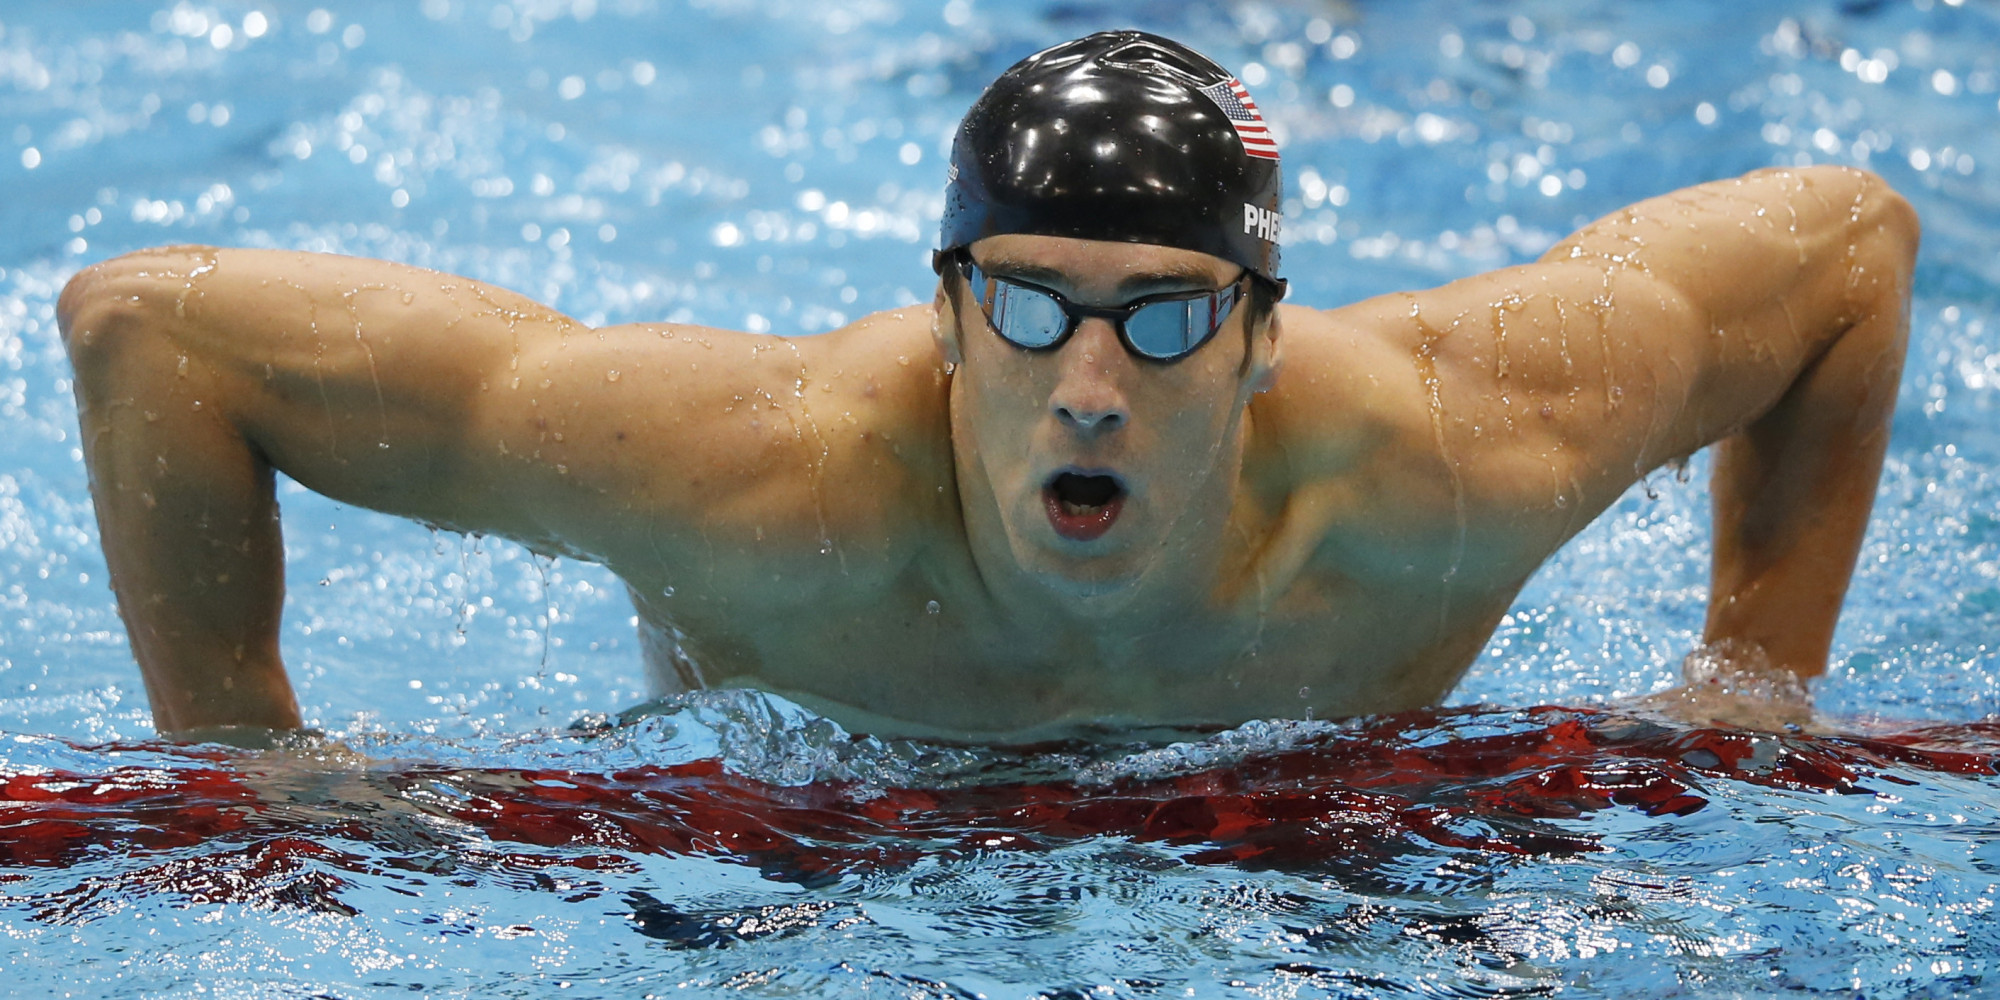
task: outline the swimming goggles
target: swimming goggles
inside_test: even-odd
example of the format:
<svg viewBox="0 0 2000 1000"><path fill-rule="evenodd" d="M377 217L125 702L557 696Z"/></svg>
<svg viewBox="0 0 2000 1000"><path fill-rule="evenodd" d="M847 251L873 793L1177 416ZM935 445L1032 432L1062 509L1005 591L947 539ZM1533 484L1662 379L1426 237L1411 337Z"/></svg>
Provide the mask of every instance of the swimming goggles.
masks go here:
<svg viewBox="0 0 2000 1000"><path fill-rule="evenodd" d="M1238 279L1222 289L1164 293L1142 297L1116 307L1095 307L1076 304L1055 291L1017 279L988 275L962 251L956 261L989 325L1004 340L1029 351L1053 350L1066 341L1087 316L1109 319L1125 348L1134 355L1153 362L1170 363L1188 356L1212 338L1246 294L1254 274L1246 269Z"/></svg>

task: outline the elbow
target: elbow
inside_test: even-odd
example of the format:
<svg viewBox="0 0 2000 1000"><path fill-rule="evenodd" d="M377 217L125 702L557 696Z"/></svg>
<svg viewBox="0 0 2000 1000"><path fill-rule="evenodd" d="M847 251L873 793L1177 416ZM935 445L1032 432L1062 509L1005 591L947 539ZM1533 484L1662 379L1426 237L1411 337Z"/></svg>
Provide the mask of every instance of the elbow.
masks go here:
<svg viewBox="0 0 2000 1000"><path fill-rule="evenodd" d="M1863 191L1852 217L1867 235L1878 237L1890 243L1899 259L1912 267L1921 238L1921 222L1915 209L1910 202L1878 175L1850 167L1863 179Z"/></svg>
<svg viewBox="0 0 2000 1000"><path fill-rule="evenodd" d="M1921 236L1921 222L1913 206L1881 176L1865 169L1849 166L1821 165L1802 168L1766 168L1747 176L1783 176L1800 178L1822 198L1830 213L1828 228L1844 232L1849 240L1888 243L1902 260L1913 262Z"/></svg>
<svg viewBox="0 0 2000 1000"><path fill-rule="evenodd" d="M1875 312L1887 312L1898 317L1898 341L1907 335L1907 313L1921 237L1921 222L1914 208L1906 199L1878 177L1867 175L1866 197L1855 215L1861 231L1854 236L1853 258L1864 270L1877 272L1879 279L1854 282L1854 286L1866 296L1872 291L1874 300L1859 304Z"/></svg>
<svg viewBox="0 0 2000 1000"><path fill-rule="evenodd" d="M1878 185L1883 205L1879 227L1898 244L1900 259L1904 262L1906 272L1914 269L1915 260L1921 239L1921 222L1914 207L1902 196L1884 183Z"/></svg>
<svg viewBox="0 0 2000 1000"><path fill-rule="evenodd" d="M80 346L85 346L95 340L94 330L117 307L113 300L113 288L122 258L116 258L86 267L70 278L62 290L57 301L56 316L62 340L66 348L73 356Z"/></svg>
<svg viewBox="0 0 2000 1000"><path fill-rule="evenodd" d="M114 344L124 339L124 332L143 327L146 297L135 285L138 273L127 256L95 264L80 271L67 282L58 299L56 312L61 338L66 351L79 376L87 378L93 371L101 369Z"/></svg>
<svg viewBox="0 0 2000 1000"><path fill-rule="evenodd" d="M80 377L86 377L135 338L166 331L175 314L174 307L192 269L203 264L202 248L178 247L127 254L86 267L67 282L58 299L56 313L62 342Z"/></svg>
<svg viewBox="0 0 2000 1000"><path fill-rule="evenodd" d="M1859 168L1824 166L1809 168L1808 176L1831 210L1822 241L1826 274L1837 276L1845 290L1846 323L1859 324L1872 315L1903 315L1907 308L1921 236L1921 222L1914 207L1882 177Z"/></svg>
<svg viewBox="0 0 2000 1000"><path fill-rule="evenodd" d="M1921 222L1915 208L1881 176L1866 170L1850 167L1825 167L1820 169L1841 173L1858 185L1852 210L1848 214L1852 233L1860 239L1883 243L1892 255L1903 264L1906 272L1912 268L1921 238Z"/></svg>

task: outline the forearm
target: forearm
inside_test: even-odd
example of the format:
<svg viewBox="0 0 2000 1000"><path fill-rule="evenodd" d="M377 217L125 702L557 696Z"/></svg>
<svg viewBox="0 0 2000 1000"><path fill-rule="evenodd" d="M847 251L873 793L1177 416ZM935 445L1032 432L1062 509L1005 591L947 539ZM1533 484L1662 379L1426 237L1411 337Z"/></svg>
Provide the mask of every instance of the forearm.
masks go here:
<svg viewBox="0 0 2000 1000"><path fill-rule="evenodd" d="M226 725L296 728L301 719L277 649L283 589L282 552L271 468L224 415L213 373L190 359L128 299L80 288L64 304L65 336L77 369L79 413L96 512L119 606L144 677L157 726L163 733Z"/></svg>
<svg viewBox="0 0 2000 1000"><path fill-rule="evenodd" d="M1859 210L1849 241L1831 261L1808 263L1837 270L1837 279L1813 281L1838 329L1801 331L1796 339L1806 344L1831 340L1806 362L1774 406L1720 444L1714 480L1715 553L1705 637L1710 644L1731 640L1758 646L1774 665L1804 677L1823 673L1837 618L1863 539L1887 444L1906 342L1909 280L1916 244L1915 221L1899 198L1887 194L1865 214ZM1807 310L1786 302L1785 308L1795 315Z"/></svg>
<svg viewBox="0 0 2000 1000"><path fill-rule="evenodd" d="M1720 443L1713 485L1715 537L1712 594L1705 630L1708 643L1735 640L1759 646L1774 664L1806 677L1823 673L1837 618L1863 539L1887 443L1902 351L1900 320L1883 317L1848 332L1795 386L1778 407L1744 431Z"/></svg>

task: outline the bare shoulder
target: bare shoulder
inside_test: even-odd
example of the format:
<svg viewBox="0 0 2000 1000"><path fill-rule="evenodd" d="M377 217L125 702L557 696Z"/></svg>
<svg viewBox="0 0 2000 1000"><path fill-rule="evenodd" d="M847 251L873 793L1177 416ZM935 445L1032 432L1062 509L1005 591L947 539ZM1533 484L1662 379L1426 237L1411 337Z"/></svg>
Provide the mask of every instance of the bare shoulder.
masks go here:
<svg viewBox="0 0 2000 1000"><path fill-rule="evenodd" d="M635 580L699 578L724 592L753 583L743 574L759 573L758 594L768 602L812 595L830 578L893 572L931 521L943 516L950 465L943 406L944 376L930 338L927 308L873 315L840 330L816 336L784 337L682 325L634 324L582 331L529 346L490 405L488 448L505 453L509 477L551 494L538 507L548 512L550 534Z"/></svg>
<svg viewBox="0 0 2000 1000"><path fill-rule="evenodd" d="M1289 308L1283 312L1283 367L1277 386L1257 412L1258 426L1281 442L1293 482L1333 497L1356 536L1415 551L1446 533L1457 548L1492 554L1496 567L1531 567L1649 471L1727 436L1766 413L1886 286L1906 283L1918 228L1907 204L1873 174L1842 168L1762 171L1674 192L1620 209L1560 242L1537 262L1475 275L1431 289L1388 295L1329 310Z"/></svg>
<svg viewBox="0 0 2000 1000"><path fill-rule="evenodd" d="M1256 399L1253 412L1259 432L1282 444L1288 465L1304 482L1369 470L1379 483L1380 461L1387 456L1419 450L1430 437L1421 340L1412 338L1407 324L1394 322L1390 314L1409 305L1391 296L1326 310L1286 304L1279 309L1281 348L1280 371L1270 391Z"/></svg>
<svg viewBox="0 0 2000 1000"><path fill-rule="evenodd" d="M1327 524L1321 557L1379 581L1407 575L1431 579L1452 570L1465 582L1484 569L1510 581L1552 551L1572 514L1562 496L1568 478L1557 447L1560 436L1527 386L1497 391L1492 369L1491 304L1483 290L1450 287L1378 297L1330 310L1288 306L1283 313L1283 362L1277 383L1255 406L1255 425L1261 437L1282 451L1287 486L1295 496L1309 497Z"/></svg>

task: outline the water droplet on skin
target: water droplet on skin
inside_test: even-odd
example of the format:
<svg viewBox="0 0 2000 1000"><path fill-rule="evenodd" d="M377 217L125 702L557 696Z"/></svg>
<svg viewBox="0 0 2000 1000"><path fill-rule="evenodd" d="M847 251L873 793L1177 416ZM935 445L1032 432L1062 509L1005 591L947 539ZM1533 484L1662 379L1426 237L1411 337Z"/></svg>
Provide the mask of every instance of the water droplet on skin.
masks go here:
<svg viewBox="0 0 2000 1000"><path fill-rule="evenodd" d="M408 291L404 291L401 296L402 302L406 305L412 304L414 302L415 296L413 292Z"/></svg>
<svg viewBox="0 0 2000 1000"><path fill-rule="evenodd" d="M610 370L606 372L606 382L615 383L619 381L621 377L621 373L617 370Z"/></svg>
<svg viewBox="0 0 2000 1000"><path fill-rule="evenodd" d="M189 367L189 359L185 356L181 356L178 360L176 368L177 377L186 378Z"/></svg>
<svg viewBox="0 0 2000 1000"><path fill-rule="evenodd" d="M926 603L925 608L926 613L930 615L938 615L941 611L941 604L936 600L931 600Z"/></svg>

